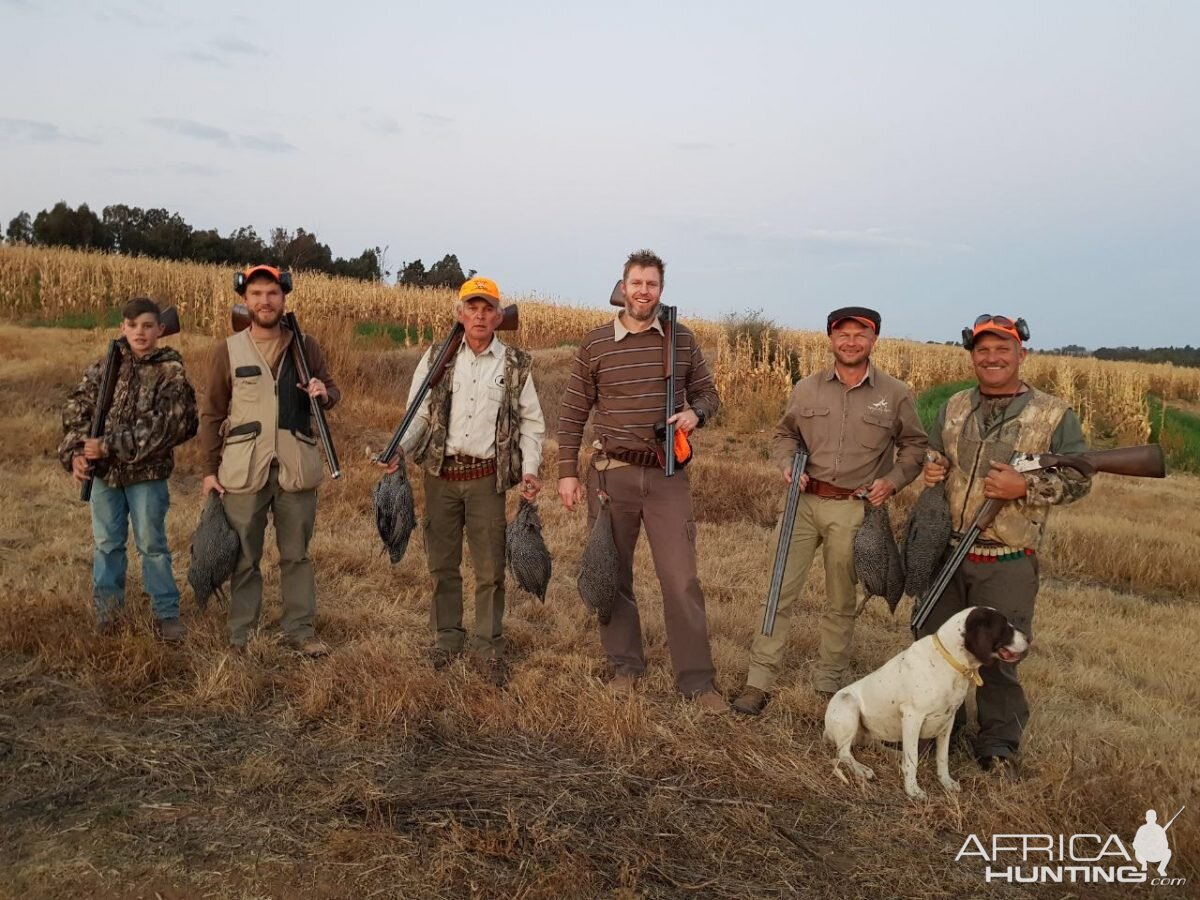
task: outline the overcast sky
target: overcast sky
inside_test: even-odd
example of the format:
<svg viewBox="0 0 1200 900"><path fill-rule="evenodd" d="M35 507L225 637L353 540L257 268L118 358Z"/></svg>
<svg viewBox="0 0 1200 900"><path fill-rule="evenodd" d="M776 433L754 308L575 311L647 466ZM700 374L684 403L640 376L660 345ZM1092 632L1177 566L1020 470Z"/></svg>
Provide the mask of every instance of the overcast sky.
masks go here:
<svg viewBox="0 0 1200 900"><path fill-rule="evenodd" d="M286 3L0 0L0 219L66 202L167 207L197 227L306 227L345 257L382 244L392 268L420 256L428 265L448 250L510 292L602 307L628 251L651 246L667 260L667 300L698 316L759 307L783 325L814 329L833 306L864 303L882 311L884 334L945 341L981 311L1026 316L1035 346L1200 343L1200 4L1177 2L628 2Z"/></svg>

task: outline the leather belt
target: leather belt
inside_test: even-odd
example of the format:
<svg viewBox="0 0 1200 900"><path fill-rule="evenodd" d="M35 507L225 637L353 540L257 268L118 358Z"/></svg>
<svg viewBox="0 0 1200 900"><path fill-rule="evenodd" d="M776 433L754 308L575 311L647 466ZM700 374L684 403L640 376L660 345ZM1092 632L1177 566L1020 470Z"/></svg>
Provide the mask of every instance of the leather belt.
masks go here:
<svg viewBox="0 0 1200 900"><path fill-rule="evenodd" d="M488 459L482 459L464 455L451 455L444 458L439 477L449 481L469 481L494 475L496 471L496 463L494 458Z"/></svg>
<svg viewBox="0 0 1200 900"><path fill-rule="evenodd" d="M853 498L857 489L844 489L830 483L810 477L805 491L823 499L829 499L844 500Z"/></svg>
<svg viewBox="0 0 1200 900"><path fill-rule="evenodd" d="M629 464L647 467L657 467L662 465L656 453L651 450L612 449L605 452L606 456Z"/></svg>

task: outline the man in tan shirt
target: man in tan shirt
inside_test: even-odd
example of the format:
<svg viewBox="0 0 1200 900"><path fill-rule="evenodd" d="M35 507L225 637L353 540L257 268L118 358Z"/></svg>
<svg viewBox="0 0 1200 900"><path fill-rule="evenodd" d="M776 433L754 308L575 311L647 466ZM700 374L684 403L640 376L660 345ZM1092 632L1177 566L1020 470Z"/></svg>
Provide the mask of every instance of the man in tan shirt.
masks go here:
<svg viewBox="0 0 1200 900"><path fill-rule="evenodd" d="M820 621L819 655L812 679L816 691L832 696L846 681L857 604L853 544L864 517L864 502L878 507L913 480L920 471L927 443L907 385L874 367L869 356L879 334L880 315L864 307L846 307L830 313L826 322L835 365L798 381L774 436L773 457L790 485L792 457L803 441L811 454L804 474L773 634L756 636L746 686L732 706L739 712L757 716L765 707L784 660L794 600L799 596L818 547L822 547L828 600Z"/></svg>

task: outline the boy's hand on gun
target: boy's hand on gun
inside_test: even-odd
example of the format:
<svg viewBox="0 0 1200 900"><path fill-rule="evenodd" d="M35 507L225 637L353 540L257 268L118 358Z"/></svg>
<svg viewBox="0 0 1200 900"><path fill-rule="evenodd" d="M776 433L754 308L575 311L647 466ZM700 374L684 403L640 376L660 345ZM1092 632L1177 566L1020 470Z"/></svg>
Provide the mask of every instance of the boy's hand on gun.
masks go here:
<svg viewBox="0 0 1200 900"><path fill-rule="evenodd" d="M91 475L92 469L91 463L81 454L76 453L72 458L72 477L76 483L81 484Z"/></svg>
<svg viewBox="0 0 1200 900"><path fill-rule="evenodd" d="M89 438L84 440L82 455L88 460L97 460L105 458L107 454L104 447L102 438Z"/></svg>

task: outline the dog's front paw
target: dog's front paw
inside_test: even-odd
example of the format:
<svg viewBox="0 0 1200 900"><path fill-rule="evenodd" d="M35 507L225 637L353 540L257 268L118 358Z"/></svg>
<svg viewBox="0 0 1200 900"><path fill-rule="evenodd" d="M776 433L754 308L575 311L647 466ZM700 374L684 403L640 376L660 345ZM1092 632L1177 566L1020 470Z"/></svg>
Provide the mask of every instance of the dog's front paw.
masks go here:
<svg viewBox="0 0 1200 900"><path fill-rule="evenodd" d="M911 785L905 784L905 790L910 799L923 801L927 799L927 794L915 783Z"/></svg>
<svg viewBox="0 0 1200 900"><path fill-rule="evenodd" d="M941 779L941 784L946 791L950 793L957 793L961 791L960 783L952 778Z"/></svg>

